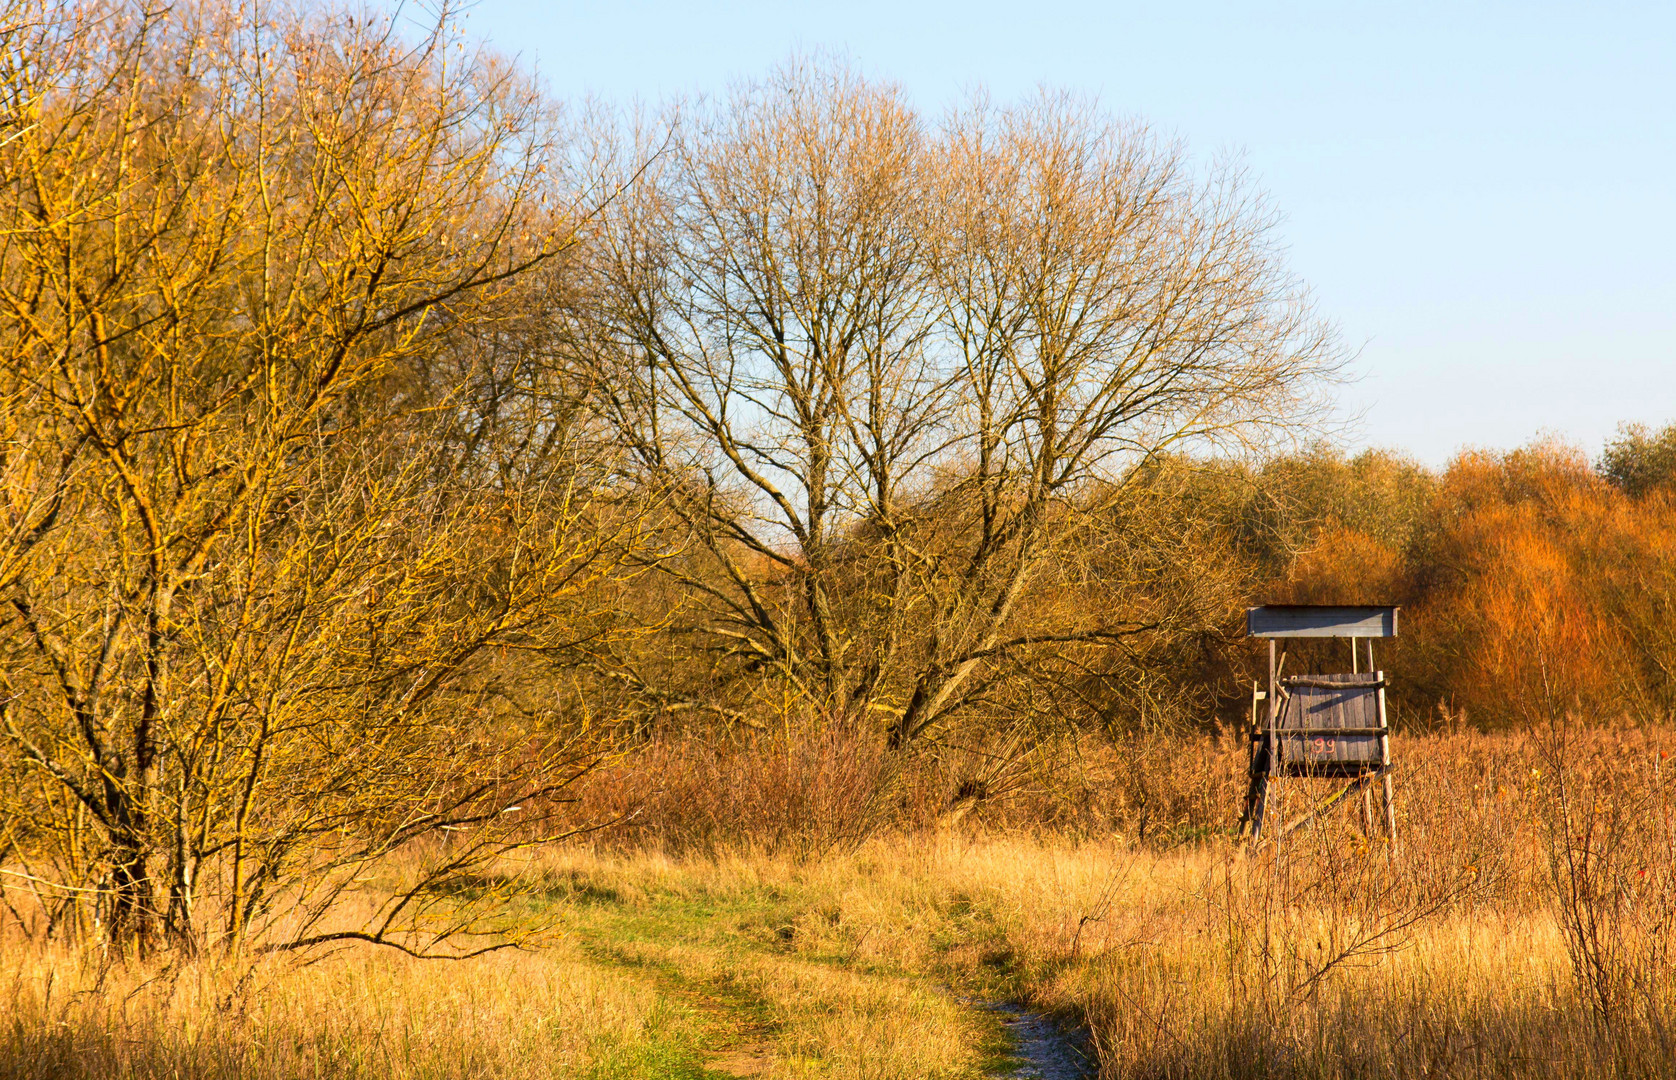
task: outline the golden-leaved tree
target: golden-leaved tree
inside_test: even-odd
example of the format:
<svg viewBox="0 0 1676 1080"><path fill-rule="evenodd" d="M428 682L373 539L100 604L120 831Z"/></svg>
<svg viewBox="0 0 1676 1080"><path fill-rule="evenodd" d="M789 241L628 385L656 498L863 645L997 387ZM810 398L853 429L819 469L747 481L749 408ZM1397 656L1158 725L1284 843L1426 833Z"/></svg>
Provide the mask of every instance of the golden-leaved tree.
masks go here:
<svg viewBox="0 0 1676 1080"><path fill-rule="evenodd" d="M498 852L564 831L557 794L595 759L596 746L517 678L518 657L554 651L599 631L598 608L642 535L609 453L577 408L582 389L538 365L540 306L558 292L579 216L560 178L551 109L505 65L464 49L444 17L414 40L391 21L212 2L157 7L97 0L78 7L18 6L0 52L0 506L0 745L8 759L1 845L7 903L40 905L24 922L67 932L100 924L113 942L136 946L293 948L358 937L426 953L477 948L496 927L438 887ZM398 883L368 908L338 902L376 865Z"/></svg>

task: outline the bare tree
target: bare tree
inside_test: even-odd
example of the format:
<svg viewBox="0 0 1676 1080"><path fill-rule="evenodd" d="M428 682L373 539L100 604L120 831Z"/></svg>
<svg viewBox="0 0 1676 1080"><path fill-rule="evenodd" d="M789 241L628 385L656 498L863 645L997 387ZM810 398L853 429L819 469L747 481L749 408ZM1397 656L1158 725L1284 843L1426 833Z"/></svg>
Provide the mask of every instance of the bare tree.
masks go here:
<svg viewBox="0 0 1676 1080"><path fill-rule="evenodd" d="M119 943L241 944L261 929L266 949L363 938L420 950L485 925L434 888L497 852L565 830L556 794L598 756L593 741L507 689L517 655L563 648L602 625L594 586L628 572L622 560L643 539L608 452L577 407L576 388L542 373L517 343L573 241L577 218L558 183L554 120L539 95L496 60L460 49L446 13L415 41L384 21L217 4L148 8L119 1L45 12L0 49L5 135L0 150L0 472L8 495L0 556L0 740L29 783L7 795L6 820L26 833L6 882L79 902L49 910L98 916ZM337 900L370 868L418 847L408 880L370 919L346 922Z"/></svg>
<svg viewBox="0 0 1676 1080"><path fill-rule="evenodd" d="M710 650L717 670L768 702L879 716L895 745L907 745L988 699L997 682L1043 647L1116 640L1149 629L1144 620L1041 603L1053 569L1126 493L1125 476L1167 448L1245 441L1296 417L1296 407L1339 362L1331 331L1312 318L1304 291L1285 269L1272 236L1272 215L1232 169L1194 177L1181 150L1075 99L1050 95L1004 110L979 99L931 130L892 86L869 82L843 66L796 63L720 103L671 113L669 150L609 217L588 260L595 276L576 336L598 371L609 372L609 417L647 474L677 493L675 505L702 556L664 564L688 592L682 628ZM643 160L645 143L624 139L621 160Z"/></svg>
<svg viewBox="0 0 1676 1080"><path fill-rule="evenodd" d="M835 575L850 558L848 530L864 518L892 528L903 485L940 450L938 418L948 399L947 379L928 347L935 323L925 252L924 148L919 122L894 90L869 86L842 72L794 71L773 86L744 91L722 108L690 117L644 180L620 202L596 244L600 282L583 328L596 360L611 372L610 416L647 471L682 494L675 506L707 559L666 564L684 586L707 599L697 631L749 667L771 668L809 701L840 704L872 695L885 671L857 655Z"/></svg>

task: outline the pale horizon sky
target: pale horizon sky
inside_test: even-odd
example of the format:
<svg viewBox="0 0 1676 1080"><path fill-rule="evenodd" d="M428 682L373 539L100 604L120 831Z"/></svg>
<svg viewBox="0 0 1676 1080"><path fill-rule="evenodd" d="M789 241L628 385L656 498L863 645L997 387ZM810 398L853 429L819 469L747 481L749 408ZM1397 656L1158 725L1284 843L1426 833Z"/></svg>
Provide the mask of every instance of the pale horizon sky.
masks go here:
<svg viewBox="0 0 1676 1080"><path fill-rule="evenodd" d="M466 30L535 66L557 97L655 102L668 94L721 91L732 80L757 76L800 50L844 53L867 75L900 82L929 115L979 83L1005 101L1047 84L1097 95L1106 107L1182 139L1198 160L1237 153L1284 216L1280 231L1297 272L1358 354L1341 395L1344 413L1361 415L1351 445L1393 447L1437 466L1465 446L1505 450L1551 433L1597 454L1623 421L1663 427L1676 415L1676 3L1174 3L983 2L715 3L627 0L609 5L527 0L476 0Z"/></svg>

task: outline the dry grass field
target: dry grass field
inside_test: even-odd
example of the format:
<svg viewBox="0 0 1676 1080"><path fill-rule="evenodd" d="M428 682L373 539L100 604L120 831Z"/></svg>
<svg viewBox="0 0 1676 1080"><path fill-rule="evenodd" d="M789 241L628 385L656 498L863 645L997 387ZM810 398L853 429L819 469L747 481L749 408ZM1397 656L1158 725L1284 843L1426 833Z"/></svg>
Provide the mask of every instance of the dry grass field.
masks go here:
<svg viewBox="0 0 1676 1080"><path fill-rule="evenodd" d="M1676 837L1668 759L1676 733L1676 428L1625 427L1599 458L1551 438L1430 468L1397 451L1336 448L1336 388L1358 355L1289 263L1283 216L1245 166L1052 86L1007 102L976 86L937 109L839 54L798 54L719 95L565 105L538 74L471 37L468 3L340 5L268 0L0 0L0 1080L971 1078L1019 1073L1008 1006L1061 1021L1101 1077L1198 1079L1676 1077ZM1241 619L1255 602L1400 605L1405 634L1378 647L1393 672L1398 838L1374 834L1357 805L1309 823L1326 786L1284 781L1261 845L1235 835L1249 749L1232 735L1257 672ZM1292 671L1337 670L1356 643L1294 641Z"/></svg>
<svg viewBox="0 0 1676 1080"><path fill-rule="evenodd" d="M144 966L8 939L0 1077L143 1077L969 1077L1006 1074L997 1021L971 1000L1016 1000L1085 1027L1102 1077L1660 1077L1675 1063L1676 981L1669 941L1676 900L1665 729L1496 736L1460 733L1402 739L1398 849L1363 836L1356 814L1339 815L1248 853L1192 815L1229 812L1201 767L1183 771L1171 821L1138 840L1136 793L1100 782L1100 754L1085 751L1083 780L1109 793L1107 805L1085 811L1106 835L1069 820L1032 828L1022 815L1080 795L1046 788L1047 774L1025 774L1009 796L933 822L820 845L779 837L772 845L718 834L715 813L692 826L705 842L679 846L678 802L664 802L654 844L620 832L501 867L508 917L546 926L544 947L450 963L361 948L298 964ZM1207 744L1188 747L1218 785L1237 781L1237 753ZM674 757L665 762L666 798L682 781ZM715 769L716 759L693 756L691 769ZM1295 782L1288 807L1306 799Z"/></svg>

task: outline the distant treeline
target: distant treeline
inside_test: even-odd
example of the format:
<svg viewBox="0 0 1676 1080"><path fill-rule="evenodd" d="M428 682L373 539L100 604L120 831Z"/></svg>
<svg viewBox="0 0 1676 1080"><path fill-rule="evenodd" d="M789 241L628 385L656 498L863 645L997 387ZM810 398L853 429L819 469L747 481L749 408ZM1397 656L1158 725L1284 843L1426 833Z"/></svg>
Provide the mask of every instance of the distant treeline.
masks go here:
<svg viewBox="0 0 1676 1080"><path fill-rule="evenodd" d="M1676 697L1676 425L1655 433L1630 425L1593 464L1581 449L1549 440L1504 453L1465 451L1436 474L1377 452L1345 461L1330 455L1277 462L1266 469L1291 488L1309 524L1303 550L1261 590L1262 595L1304 602L1386 602L1403 604L1403 637L1389 650L1403 716L1412 723L1455 714L1483 727L1518 724L1573 709L1600 720L1669 718Z"/></svg>
<svg viewBox="0 0 1676 1080"><path fill-rule="evenodd" d="M1159 462L1144 488L1165 498L1169 523L1157 559L1162 570L1142 592L1177 604L1184 589L1202 595L1206 622L1159 633L1151 648L1106 669L1099 715L1120 726L1147 723L1146 708L1160 708L1160 682L1185 703L1197 686L1215 694L1223 721L1241 718L1246 700L1235 688L1256 674L1257 649L1237 640L1243 606L1267 602L1401 605L1401 636L1377 645L1377 662L1389 670L1399 724L1467 723L1483 727L1519 725L1572 709L1598 719L1669 717L1676 704L1676 435L1675 425L1656 432L1630 425L1593 463L1579 447L1543 440L1510 452L1464 451L1438 472L1391 451L1371 450L1350 456L1328 447L1273 457L1257 466ZM1348 671L1347 644L1292 642L1292 664ZM1184 572L1172 576L1166 566L1179 558Z"/></svg>
<svg viewBox="0 0 1676 1080"><path fill-rule="evenodd" d="M1074 724L1111 733L1243 723L1263 654L1243 637L1244 609L1263 602L1401 605L1400 638L1376 643L1376 661L1391 673L1394 713L1401 726L1520 726L1572 710L1600 720L1668 718L1676 698L1676 424L1657 433L1630 426L1594 462L1578 447L1546 440L1510 452L1466 451L1437 471L1389 449L1348 454L1327 444L1244 463L1159 455L1121 479L1125 497L1091 496L1104 506L1057 553L1052 572L1016 617L1014 636L1041 639L1029 661L992 674L986 698L967 717L983 726ZM702 697L752 726L768 726L772 717L749 712L755 684L747 671L730 671L668 630L640 642L686 701ZM1289 642L1289 670L1350 670L1346 642ZM653 709L638 722L665 730L717 722L717 712ZM1124 633L1109 641L1048 642L1091 621ZM880 641L857 641L857 652L883 647Z"/></svg>

